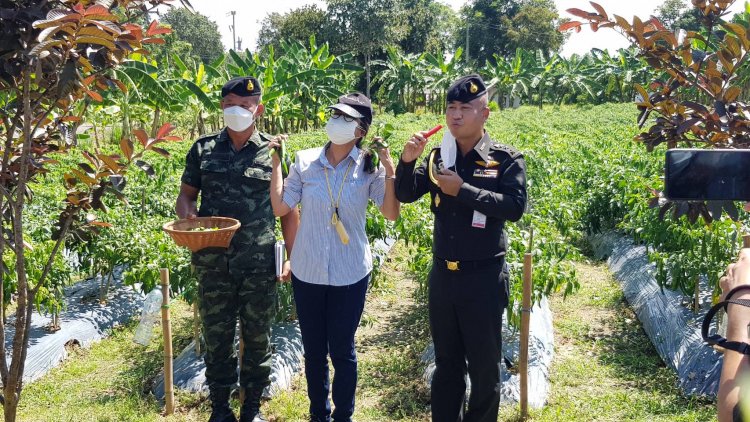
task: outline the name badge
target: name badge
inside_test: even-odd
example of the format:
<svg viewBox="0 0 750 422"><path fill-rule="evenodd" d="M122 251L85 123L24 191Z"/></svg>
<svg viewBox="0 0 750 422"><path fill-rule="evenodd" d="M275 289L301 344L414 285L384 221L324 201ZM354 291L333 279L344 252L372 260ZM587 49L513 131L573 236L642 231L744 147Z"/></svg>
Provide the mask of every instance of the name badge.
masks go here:
<svg viewBox="0 0 750 422"><path fill-rule="evenodd" d="M496 169L475 169L473 175L474 177L485 178L497 178L498 176L498 170Z"/></svg>
<svg viewBox="0 0 750 422"><path fill-rule="evenodd" d="M477 211L474 211L473 216L472 223L472 227L484 229L486 225L487 216Z"/></svg>

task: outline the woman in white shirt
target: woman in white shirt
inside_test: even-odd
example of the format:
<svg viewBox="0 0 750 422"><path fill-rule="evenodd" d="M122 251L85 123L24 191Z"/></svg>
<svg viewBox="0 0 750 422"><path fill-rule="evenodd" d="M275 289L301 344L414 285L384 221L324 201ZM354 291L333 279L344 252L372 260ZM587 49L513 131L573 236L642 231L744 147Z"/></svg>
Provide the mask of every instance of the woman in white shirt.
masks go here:
<svg viewBox="0 0 750 422"><path fill-rule="evenodd" d="M350 421L353 413L357 378L357 365L354 338L364 306L366 292L372 268L372 257L365 230L368 202L372 200L388 220L397 220L401 207L395 195L395 167L387 147L378 152L382 167L373 168L371 157L360 147L372 121L372 107L369 99L360 92L340 96L338 103L328 107L332 112L326 126L328 141L325 146L298 152L287 178L283 180L278 155L274 154L271 187L271 199L274 213L281 217L301 203L301 219L291 255L292 284L305 353L305 373L307 379L311 421ZM329 355L335 371L332 389L332 397L335 408L332 414L329 399L329 372L327 359ZM270 142L270 147L280 146L286 137L281 136Z"/></svg>

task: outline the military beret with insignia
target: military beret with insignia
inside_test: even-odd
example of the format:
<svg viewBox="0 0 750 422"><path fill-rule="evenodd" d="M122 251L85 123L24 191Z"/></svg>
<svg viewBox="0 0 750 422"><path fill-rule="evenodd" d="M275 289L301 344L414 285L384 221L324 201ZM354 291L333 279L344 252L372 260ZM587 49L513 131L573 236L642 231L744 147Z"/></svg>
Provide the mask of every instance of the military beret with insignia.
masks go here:
<svg viewBox="0 0 750 422"><path fill-rule="evenodd" d="M259 83L256 78L249 76L245 77L235 77L226 82L222 88L221 92L221 96L224 97L231 93L244 97L251 96L257 96L261 95L261 88Z"/></svg>
<svg viewBox="0 0 750 422"><path fill-rule="evenodd" d="M477 74L471 74L458 79L450 87L447 92L447 102L460 101L458 102L467 103L483 95L487 92L487 89L482 78Z"/></svg>

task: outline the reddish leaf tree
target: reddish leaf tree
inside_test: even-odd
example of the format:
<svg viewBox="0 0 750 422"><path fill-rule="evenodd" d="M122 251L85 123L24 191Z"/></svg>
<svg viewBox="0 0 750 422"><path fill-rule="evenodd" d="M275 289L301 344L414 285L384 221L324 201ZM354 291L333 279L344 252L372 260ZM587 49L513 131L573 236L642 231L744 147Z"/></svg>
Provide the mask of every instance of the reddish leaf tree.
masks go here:
<svg viewBox="0 0 750 422"><path fill-rule="evenodd" d="M603 27L615 29L629 39L640 55L652 68L664 72L665 78L654 80L647 88L640 85L635 86L639 95L636 101L640 112L638 123L641 128L650 120L651 124L648 130L637 135L635 139L644 143L649 151L664 143L671 149L679 145L690 146L702 145L718 148L750 148L750 106L739 99L742 89L739 83L742 70L747 69L750 56L750 29L747 21L729 22L724 19L734 1L708 0L692 0L692 4L700 13L702 30L674 32L667 29L654 17L644 21L637 16L630 22L618 15L609 16L599 4L591 2L594 12L573 8L566 11L583 20L566 22L559 27L561 31L579 31L587 23L594 32ZM666 201L657 190L650 203L652 207L661 206L661 216L671 209L676 219L685 214L692 223L702 216L706 222L710 222L724 211L736 220L738 216L735 204L730 201L713 201L705 203Z"/></svg>
<svg viewBox="0 0 750 422"><path fill-rule="evenodd" d="M4 320L0 319L0 372L3 388L1 397L6 421L15 421L18 403L23 389L23 376L35 295L46 283L53 261L71 230L84 226L90 227L102 224L85 218L88 210L106 210L102 199L107 192L123 199L124 178L131 163L153 172L142 159L147 150L167 155L157 144L178 139L169 135L173 127L166 123L152 139L142 131L135 133L137 142L122 138L118 155L97 151L81 151L85 161L65 173L63 182L67 192L54 236L56 243L38 279L30 280L27 276L24 242L24 211L31 198L29 183L58 163L51 158L54 154L69 153L75 149L75 129L83 121L88 103L102 101L102 92L111 89L126 90L125 85L113 77L112 69L122 63L131 53L145 53L144 44L164 42L159 36L170 31L154 21L145 29L133 22L159 6L168 4L173 0L57 0L49 1L17 0L0 2L0 38L4 40L0 52L0 220L0 258L9 250L14 257L17 282L17 307L10 365L6 359ZM0 286L0 304L4 287ZM189 7L187 0L180 0Z"/></svg>

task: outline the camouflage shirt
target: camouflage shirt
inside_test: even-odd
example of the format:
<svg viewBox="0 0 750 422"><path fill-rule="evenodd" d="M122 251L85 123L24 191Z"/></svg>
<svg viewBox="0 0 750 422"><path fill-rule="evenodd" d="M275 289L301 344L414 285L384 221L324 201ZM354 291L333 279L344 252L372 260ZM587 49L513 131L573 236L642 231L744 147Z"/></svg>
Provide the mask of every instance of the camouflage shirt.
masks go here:
<svg viewBox="0 0 750 422"><path fill-rule="evenodd" d="M220 132L202 137L194 143L187 155L185 169L181 179L184 183L200 190L200 199L199 216L219 216L235 218L241 222L241 226L233 238L227 252L229 268L239 269L253 273L274 273L275 218L272 209L269 195L271 171L271 159L269 155L268 136L255 131L242 149L236 152L225 128Z"/></svg>

